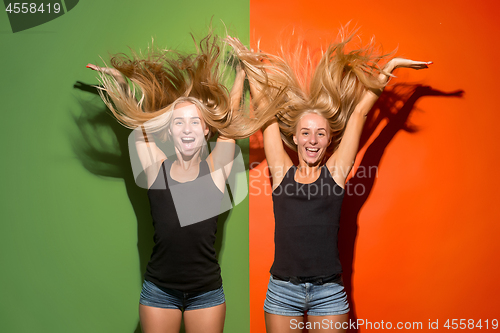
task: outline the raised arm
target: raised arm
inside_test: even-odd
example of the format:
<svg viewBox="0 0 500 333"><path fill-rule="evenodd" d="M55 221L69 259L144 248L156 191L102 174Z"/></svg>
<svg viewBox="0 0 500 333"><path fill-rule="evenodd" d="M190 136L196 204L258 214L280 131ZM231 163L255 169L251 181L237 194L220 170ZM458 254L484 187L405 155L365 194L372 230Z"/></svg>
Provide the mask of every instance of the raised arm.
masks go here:
<svg viewBox="0 0 500 333"><path fill-rule="evenodd" d="M328 160L326 164L337 184L343 187L349 173L353 167L358 148L360 138L367 115L382 92L382 89L377 91L366 89L360 101L355 108L347 123L343 137L338 148L335 152ZM427 68L433 62L422 62L399 58L394 58L387 63L383 70L383 73L378 76L378 79L382 85L386 84L391 73L397 68L403 68L422 69Z"/></svg>
<svg viewBox="0 0 500 333"><path fill-rule="evenodd" d="M273 183L273 190L281 183L287 171L293 164L290 158L284 148L278 123L276 118L274 118L265 125L263 129L264 150L265 152L266 158Z"/></svg>
<svg viewBox="0 0 500 333"><path fill-rule="evenodd" d="M156 178L161 163L167 158L163 151L157 147L152 135L148 135L142 125L141 127L134 130L135 144L140 162L141 162L142 167L146 174L148 182L148 188L150 187ZM89 63L86 67L104 74L112 76L119 85L128 86L128 83L125 77L115 68L101 67Z"/></svg>
<svg viewBox="0 0 500 333"><path fill-rule="evenodd" d="M270 104L266 94L263 91L265 88L263 83L267 78L264 67L261 60L258 55L253 52L248 50L237 38L229 37L226 39L233 48L244 65L244 69L247 73L252 101L255 112L258 116L260 110L264 110L268 108ZM273 182L273 189L279 185L284 177L285 172L291 167L293 163L284 148L277 119L274 117L262 127L263 134L264 148L267 162Z"/></svg>
<svg viewBox="0 0 500 333"><path fill-rule="evenodd" d="M152 135L148 135L146 131L142 125L141 127L134 130L135 144L137 152L142 168L145 173L147 178L148 188L153 184L157 176L162 163L167 158L163 151L157 147Z"/></svg>
<svg viewBox="0 0 500 333"><path fill-rule="evenodd" d="M263 134L264 148L266 159L272 180L273 190L280 184L284 177L286 172L293 164L290 158L284 148L279 126L276 117L274 117L264 125L262 129ZM258 83L253 80L249 80L250 91L253 102L254 109L263 108L268 108L270 102L262 91L262 87Z"/></svg>
<svg viewBox="0 0 500 333"><path fill-rule="evenodd" d="M224 172L223 176L225 181L231 171L234 157L235 147L235 140L225 137L219 133L215 147L209 156L208 161L212 171L219 170L223 168ZM234 83L230 93L231 112L239 112L240 103L243 92L245 77L245 72L239 64L236 69L236 75Z"/></svg>

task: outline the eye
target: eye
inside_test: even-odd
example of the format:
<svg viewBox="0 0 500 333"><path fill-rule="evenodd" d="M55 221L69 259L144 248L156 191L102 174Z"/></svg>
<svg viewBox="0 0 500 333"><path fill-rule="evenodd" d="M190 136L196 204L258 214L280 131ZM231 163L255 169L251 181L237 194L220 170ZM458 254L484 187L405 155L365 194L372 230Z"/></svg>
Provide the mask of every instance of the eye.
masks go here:
<svg viewBox="0 0 500 333"><path fill-rule="evenodd" d="M173 124L178 125L182 125L183 124L182 121L177 121Z"/></svg>
<svg viewBox="0 0 500 333"><path fill-rule="evenodd" d="M200 122L196 120L191 123L194 125L198 125Z"/></svg>
<svg viewBox="0 0 500 333"><path fill-rule="evenodd" d="M302 135L306 136L310 133L307 132L302 132Z"/></svg>
<svg viewBox="0 0 500 333"><path fill-rule="evenodd" d="M321 136L325 136L325 134L324 133L320 133L317 135Z"/></svg>

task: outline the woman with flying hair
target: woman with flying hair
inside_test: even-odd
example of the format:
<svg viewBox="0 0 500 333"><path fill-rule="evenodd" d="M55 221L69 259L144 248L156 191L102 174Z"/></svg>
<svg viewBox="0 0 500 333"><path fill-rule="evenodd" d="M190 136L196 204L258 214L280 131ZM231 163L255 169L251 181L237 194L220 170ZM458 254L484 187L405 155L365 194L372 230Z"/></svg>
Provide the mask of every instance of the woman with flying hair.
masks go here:
<svg viewBox="0 0 500 333"><path fill-rule="evenodd" d="M239 111L245 73L238 66L235 80L230 93L223 84L227 71L231 69L228 62L223 59L221 43L217 36L210 34L197 45L197 54L186 54L171 50L150 50L146 56L135 54L131 57L120 55L111 58L111 68L86 65L91 69L99 71L102 85L100 92L102 98L117 120L126 127L134 130L134 144L146 181L155 231L154 237L155 245L147 268L139 305L140 321L144 333L166 333L179 331L183 315L186 332L222 332L225 318L225 300L219 266L214 247L217 219L225 189L226 178L231 171L235 149L235 139L246 138L262 126ZM175 153L168 157L156 144L167 139L172 142ZM206 140L218 132L217 145L206 158Z"/></svg>
<svg viewBox="0 0 500 333"><path fill-rule="evenodd" d="M386 56L376 56L373 44L350 52L346 52L346 45L355 35L351 35L337 43L330 44L317 60L299 44L292 52L281 52L280 56L249 51L236 38L227 38L244 66L249 81L256 117L269 120L263 128L264 149L272 181L275 222L275 256L264 306L267 333L295 332L302 327L309 328L309 332L342 332L347 330L349 306L341 277L342 270L337 247L340 213L346 179L354 163L362 130L368 113L378 98L395 68L407 68L420 69L427 68L431 62L421 62L398 58L390 59L383 68L379 69L378 62ZM282 142L298 153L298 166L294 165L283 146ZM333 153L326 159L328 149ZM306 312L308 324L303 321Z"/></svg>

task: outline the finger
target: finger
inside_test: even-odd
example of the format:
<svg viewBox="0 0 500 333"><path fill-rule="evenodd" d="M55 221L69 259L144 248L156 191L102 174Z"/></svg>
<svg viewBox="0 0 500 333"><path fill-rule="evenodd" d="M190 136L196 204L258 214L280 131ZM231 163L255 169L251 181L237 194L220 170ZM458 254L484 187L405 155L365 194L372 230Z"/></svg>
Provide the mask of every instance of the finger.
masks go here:
<svg viewBox="0 0 500 333"><path fill-rule="evenodd" d="M431 61L427 62L421 62L420 64L421 68L428 68L430 64L431 65L434 63Z"/></svg>
<svg viewBox="0 0 500 333"><path fill-rule="evenodd" d="M103 68L96 65L89 64L91 65L89 66L88 64L87 67L95 71L104 72L104 69Z"/></svg>

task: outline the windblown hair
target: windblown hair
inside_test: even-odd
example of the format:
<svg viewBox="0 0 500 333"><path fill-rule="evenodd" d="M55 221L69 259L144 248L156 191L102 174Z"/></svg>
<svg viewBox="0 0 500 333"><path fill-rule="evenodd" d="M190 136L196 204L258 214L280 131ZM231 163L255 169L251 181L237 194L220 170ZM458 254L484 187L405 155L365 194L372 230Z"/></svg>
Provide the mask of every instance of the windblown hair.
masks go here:
<svg viewBox="0 0 500 333"><path fill-rule="evenodd" d="M247 137L259 129L261 125L254 119L250 119L242 109L232 110L229 91L224 84L232 67L229 60L224 60L224 51L223 44L216 35L210 33L198 43L192 37L198 51L194 54L186 54L173 50L158 50L153 47L149 48L145 56L134 52L132 57L121 54L112 57L110 64L131 82L121 82L116 77L100 74L101 87L99 91L102 98L118 121L126 127L132 129L142 125L147 132L158 132L166 129L169 125L172 115L172 111L177 104L188 101L196 105L209 128L208 139L217 132L228 138L239 139ZM167 136L169 131L164 131Z"/></svg>
<svg viewBox="0 0 500 333"><path fill-rule="evenodd" d="M380 92L384 85L377 78L378 74L383 73L377 63L387 55L377 55L375 46L373 41L365 47L347 52L345 47L355 36L354 32L346 37L342 29L339 34L341 42L331 43L325 51L315 55L299 41L295 46L285 45L278 56L260 52L253 52L236 47L239 59L243 62L248 78L260 92L256 101L259 106L255 112L257 119L270 120L273 116L277 118L282 138L286 145L296 151L296 146L293 140L298 123L303 116L308 113L317 113L328 120L332 139L331 148L336 149L342 137L348 120L366 89Z"/></svg>

